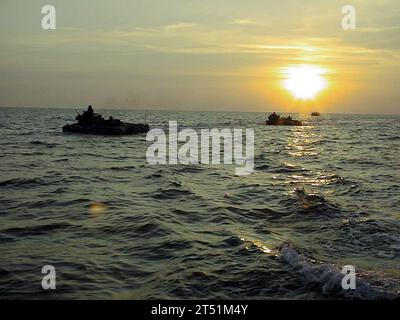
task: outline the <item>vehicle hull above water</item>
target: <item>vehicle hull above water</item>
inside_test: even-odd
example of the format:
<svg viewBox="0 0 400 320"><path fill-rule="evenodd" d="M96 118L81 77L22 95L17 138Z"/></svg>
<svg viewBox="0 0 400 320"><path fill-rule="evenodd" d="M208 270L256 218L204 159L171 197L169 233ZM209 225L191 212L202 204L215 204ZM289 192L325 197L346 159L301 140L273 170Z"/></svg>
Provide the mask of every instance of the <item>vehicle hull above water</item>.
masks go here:
<svg viewBox="0 0 400 320"><path fill-rule="evenodd" d="M147 133L150 129L148 125L146 124L118 123L120 124L95 123L91 123L87 124L74 123L76 124L66 125L63 128L63 132L75 133L86 134L113 135L127 135L132 134Z"/></svg>

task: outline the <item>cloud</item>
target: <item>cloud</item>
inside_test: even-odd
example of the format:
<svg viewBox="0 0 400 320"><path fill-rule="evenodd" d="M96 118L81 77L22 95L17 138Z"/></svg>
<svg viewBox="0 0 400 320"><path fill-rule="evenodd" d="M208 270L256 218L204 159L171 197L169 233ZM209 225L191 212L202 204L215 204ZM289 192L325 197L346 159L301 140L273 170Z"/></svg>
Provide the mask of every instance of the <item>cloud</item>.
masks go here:
<svg viewBox="0 0 400 320"><path fill-rule="evenodd" d="M164 26L163 29L169 31L175 31L179 30L192 28L196 26L196 24L192 23L180 22L178 23Z"/></svg>
<svg viewBox="0 0 400 320"><path fill-rule="evenodd" d="M250 19L234 19L229 21L229 24L240 25L261 25L261 23Z"/></svg>

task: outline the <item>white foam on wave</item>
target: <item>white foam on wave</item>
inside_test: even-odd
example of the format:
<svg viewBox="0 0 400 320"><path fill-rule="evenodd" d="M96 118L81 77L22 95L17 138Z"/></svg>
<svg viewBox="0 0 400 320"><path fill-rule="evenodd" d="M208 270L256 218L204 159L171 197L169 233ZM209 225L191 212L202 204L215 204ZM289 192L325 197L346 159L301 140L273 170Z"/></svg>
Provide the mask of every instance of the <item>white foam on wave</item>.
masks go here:
<svg viewBox="0 0 400 320"><path fill-rule="evenodd" d="M337 295L352 299L387 299L394 298L393 294L384 291L371 285L368 281L361 279L356 279L356 289L350 289L346 290L342 288L342 280L344 276L339 268L329 263L323 264L316 264L302 255L292 248L288 246L283 246L280 250L278 256L279 260L290 265L303 276L308 285L318 288L323 295Z"/></svg>

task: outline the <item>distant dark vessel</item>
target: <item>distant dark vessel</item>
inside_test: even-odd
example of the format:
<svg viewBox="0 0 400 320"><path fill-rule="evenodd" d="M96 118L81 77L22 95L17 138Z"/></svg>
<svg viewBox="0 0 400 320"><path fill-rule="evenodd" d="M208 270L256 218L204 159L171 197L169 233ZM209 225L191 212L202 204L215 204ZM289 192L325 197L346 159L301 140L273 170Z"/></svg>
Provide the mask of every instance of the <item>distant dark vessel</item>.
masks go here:
<svg viewBox="0 0 400 320"><path fill-rule="evenodd" d="M87 111L84 111L83 114L78 114L75 119L79 122L72 124L63 126L63 132L89 134L112 135L123 135L132 134L145 133L149 131L149 126L145 124L138 123L140 124L125 123L117 119L110 118L106 120L100 114L94 113L93 109L90 105Z"/></svg>
<svg viewBox="0 0 400 320"><path fill-rule="evenodd" d="M290 116L286 117L282 117L274 112L269 116L267 122L266 120L266 125L273 125L292 126L301 126L302 124L302 122L301 121L292 119Z"/></svg>
<svg viewBox="0 0 400 320"><path fill-rule="evenodd" d="M320 113L318 112L313 112L312 111L311 116L320 116Z"/></svg>

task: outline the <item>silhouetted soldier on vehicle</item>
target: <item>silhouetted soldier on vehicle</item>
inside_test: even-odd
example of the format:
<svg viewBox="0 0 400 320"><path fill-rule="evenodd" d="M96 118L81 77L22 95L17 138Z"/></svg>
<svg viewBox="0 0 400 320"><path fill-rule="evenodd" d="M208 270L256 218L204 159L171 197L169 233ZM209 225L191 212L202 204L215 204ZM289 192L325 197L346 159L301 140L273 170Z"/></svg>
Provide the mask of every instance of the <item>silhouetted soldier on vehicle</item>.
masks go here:
<svg viewBox="0 0 400 320"><path fill-rule="evenodd" d="M92 117L94 115L94 111L91 105L89 105L87 111L85 112L88 117Z"/></svg>
<svg viewBox="0 0 400 320"><path fill-rule="evenodd" d="M89 123L102 120L102 116L98 114L94 113L94 111L91 105L89 105L87 110L82 113L84 114L79 114L76 118L77 121L81 123Z"/></svg>
<svg viewBox="0 0 400 320"><path fill-rule="evenodd" d="M268 118L270 123L277 123L280 118L279 114L278 116L274 111Z"/></svg>

